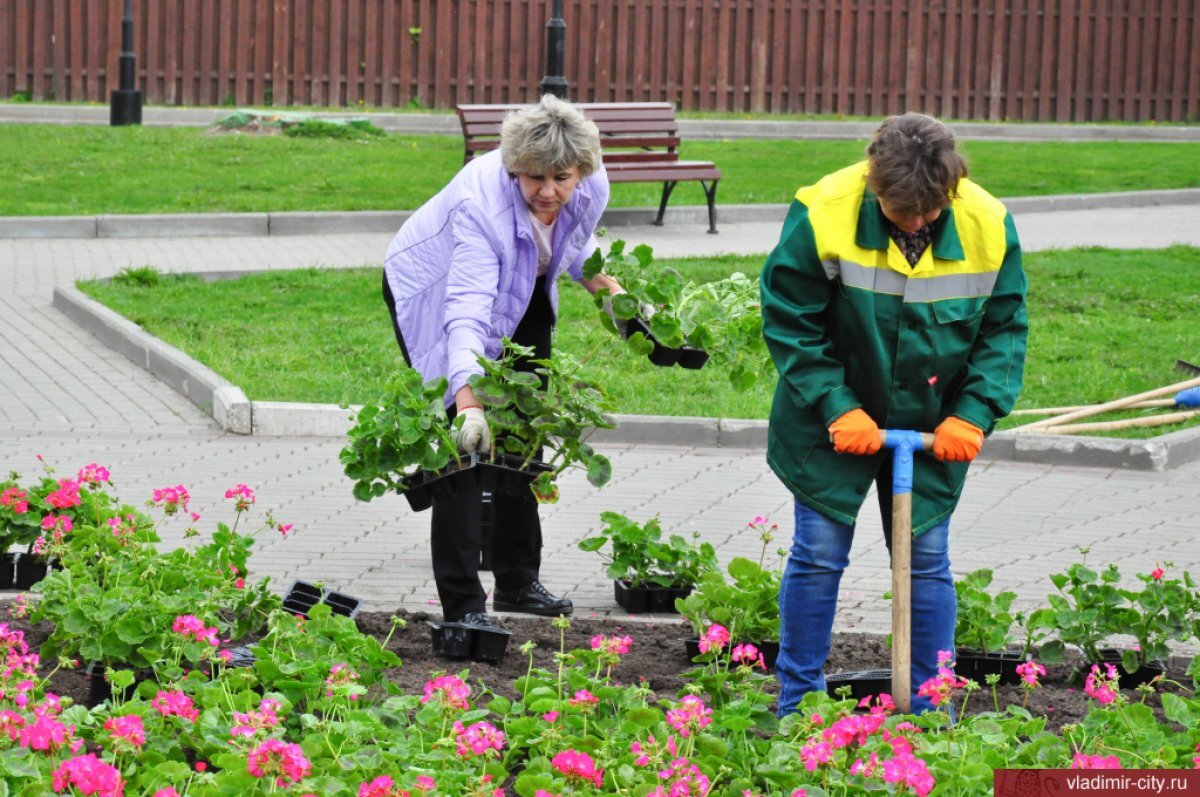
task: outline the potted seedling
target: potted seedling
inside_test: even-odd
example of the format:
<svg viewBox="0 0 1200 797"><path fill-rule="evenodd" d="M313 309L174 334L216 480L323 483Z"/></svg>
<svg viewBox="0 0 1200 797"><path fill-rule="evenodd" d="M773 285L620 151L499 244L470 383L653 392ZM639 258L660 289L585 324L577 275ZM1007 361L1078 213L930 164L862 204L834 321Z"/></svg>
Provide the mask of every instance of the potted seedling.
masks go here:
<svg viewBox="0 0 1200 797"><path fill-rule="evenodd" d="M469 384L485 407L495 446L477 460L482 487L490 492L528 494L531 489L538 502L552 503L558 499L557 477L569 467L583 467L592 486L601 487L611 479L611 464L607 457L595 451L586 439L598 428L615 428L607 416L613 407L600 384L579 377L582 363L561 351L552 358L530 360L533 350L505 339L502 356L494 360L479 358L484 373L470 377ZM522 359L531 363L533 371L518 369L515 364Z"/></svg>
<svg viewBox="0 0 1200 797"><path fill-rule="evenodd" d="M369 501L391 491L402 493L416 512L431 507L433 491L454 490L454 480L475 477L468 473L452 439L444 404L447 382L444 378L425 383L419 372L403 366L388 381L378 399L367 403L356 414L354 424L348 432L348 442L339 455L345 474L354 481L353 494L358 500Z"/></svg>
<svg viewBox="0 0 1200 797"><path fill-rule="evenodd" d="M782 557L787 552L781 551L780 565L769 569L764 566L767 547L772 540L777 527L762 516L753 519L747 526L760 534L762 548L758 562L742 557L734 557L727 566L728 580L717 568L703 574L690 595L677 601L677 611L693 626L696 636L684 640L685 650L690 660L702 654L701 639L707 627L718 626L727 629L731 639L730 651L743 644L753 644L762 654L765 667L773 667L779 650L780 628L778 597L782 574Z"/></svg>
<svg viewBox="0 0 1200 797"><path fill-rule="evenodd" d="M619 281L627 293L610 296L606 290L597 291L593 300L602 311L609 302L614 316L626 322L625 333L631 347L636 353L647 356L653 364L668 367L679 364L687 368L701 368L708 359L707 347L711 346L711 338L702 319L711 313L706 306L707 290L686 279L674 268L654 264L651 247L640 245L626 254L624 240L614 240L607 256L597 249L584 265L584 277L591 278L603 271ZM601 322L610 331L616 333L617 327L606 311L600 314Z"/></svg>
<svg viewBox="0 0 1200 797"><path fill-rule="evenodd" d="M532 361L533 371L516 368L519 359L528 358L534 351L504 339L502 355L496 359L478 358L483 371L468 381L486 409L494 445L486 452L459 453L451 435L452 426L443 407L448 382L443 378L425 384L417 371L406 367L389 381L380 400L365 404L358 413L340 457L346 475L353 479L356 499L369 501L393 489L405 495L416 512L430 507L434 495L454 496L465 489L533 496L541 502L553 502L559 494L554 480L568 467L583 466L592 485L603 486L611 477L611 463L585 441L596 428L614 428L606 414L611 408L600 385L576 377L580 365L563 352L554 358Z"/></svg>
<svg viewBox="0 0 1200 797"><path fill-rule="evenodd" d="M19 484L20 474L13 472L6 481L0 483L0 589L11 589L14 584L14 575L17 561L20 554L9 551L15 544L28 545L39 535L41 514L31 502L30 492Z"/></svg>
<svg viewBox="0 0 1200 797"><path fill-rule="evenodd" d="M1119 590L1129 605L1115 617L1115 624L1122 629L1122 633L1133 636L1137 642L1135 647L1116 651L1120 657L1122 677L1127 677L1130 682L1141 683L1165 672L1165 662L1171 654L1168 642L1187 642L1192 635L1195 619L1200 611L1200 595L1196 590L1196 583L1186 570L1181 577L1167 578L1167 569L1173 565L1167 562L1154 568L1151 573L1136 575L1143 587L1136 590ZM1102 649L1102 655L1109 656L1113 655Z"/></svg>
<svg viewBox="0 0 1200 797"><path fill-rule="evenodd" d="M1040 615L1039 621L1044 629L1054 631L1057 637L1043 644L1039 651L1039 658L1045 662L1056 663L1061 661L1067 644L1078 646L1085 662L1076 675L1081 680L1090 670L1092 665L1119 664L1121 688L1127 688L1149 680L1164 671L1161 663L1152 662L1140 667L1137 653L1130 650L1128 658L1120 649L1100 646L1108 637L1131 631L1123 623L1132 608L1126 595L1118 586L1121 576L1117 566L1111 563L1099 573L1087 565L1086 558L1089 548L1081 547L1082 560L1067 567L1065 571L1049 576L1058 592L1046 596L1051 610Z"/></svg>
<svg viewBox="0 0 1200 797"><path fill-rule="evenodd" d="M1015 592L1005 591L992 595L987 589L993 581L993 570L984 568L972 572L954 583L957 596L957 609L955 634L956 652L955 670L957 674L983 684L989 674L998 675L1000 684L1015 684L1021 681L1016 669L1025 659L1021 652L1010 648L1017 642L1011 631L1016 619L1011 611L1011 605L1017 596Z"/></svg>
<svg viewBox="0 0 1200 797"><path fill-rule="evenodd" d="M659 519L655 517L641 524L615 512L605 512L600 515L604 525L599 534L582 540L579 544L581 550L600 553L606 560L608 577L614 579L614 595L618 604L631 614L649 612L677 612L677 599L687 597L706 573L717 567L715 551L710 543L689 542L682 535L674 534L664 539Z"/></svg>

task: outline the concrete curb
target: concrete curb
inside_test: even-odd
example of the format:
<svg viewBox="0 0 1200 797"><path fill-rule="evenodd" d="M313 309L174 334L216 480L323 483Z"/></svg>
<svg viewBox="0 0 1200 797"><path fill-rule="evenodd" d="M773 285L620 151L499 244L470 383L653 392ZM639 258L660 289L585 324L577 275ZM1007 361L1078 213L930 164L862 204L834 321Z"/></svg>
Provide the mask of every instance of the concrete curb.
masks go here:
<svg viewBox="0 0 1200 797"><path fill-rule="evenodd" d="M127 319L71 287L59 287L54 290L53 305L98 338L190 399L227 432L274 437L339 437L345 435L358 408L324 404L249 401L241 389L176 348L166 344ZM980 456L985 460L1124 469L1160 472L1200 459L1200 427L1144 440L1135 440L1000 432L987 440ZM767 448L767 424L766 420L663 416L613 415L617 429L597 431L591 440L601 444L640 444L757 449ZM248 272L204 272L205 281L236 278Z"/></svg>
<svg viewBox="0 0 1200 797"><path fill-rule="evenodd" d="M371 233L394 233L414 212L400 211L310 212L119 215L68 217L0 217L0 238L109 238L263 236ZM1003 200L1013 214L1096 209L1200 204L1200 188L1012 198ZM728 223L784 221L789 206L785 204L717 206L717 226ZM650 224L658 211L652 208L614 208L607 210L601 220L602 226L615 227ZM707 208L703 206L681 206L668 209L663 221L666 226L707 224Z"/></svg>
<svg viewBox="0 0 1200 797"><path fill-rule="evenodd" d="M166 383L212 417L224 430L240 434L250 434L252 430L251 405L241 389L178 349L149 334L139 326L87 296L74 287L56 287L51 304L113 349Z"/></svg>

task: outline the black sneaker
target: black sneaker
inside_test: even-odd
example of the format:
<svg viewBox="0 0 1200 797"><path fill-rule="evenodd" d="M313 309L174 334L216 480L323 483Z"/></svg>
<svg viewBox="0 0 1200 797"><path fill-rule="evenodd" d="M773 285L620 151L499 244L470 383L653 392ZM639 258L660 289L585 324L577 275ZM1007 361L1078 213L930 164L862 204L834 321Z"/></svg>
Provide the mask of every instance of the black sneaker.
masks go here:
<svg viewBox="0 0 1200 797"><path fill-rule="evenodd" d="M469 626L475 628L496 629L501 627L483 610L466 613L458 622L462 625Z"/></svg>
<svg viewBox="0 0 1200 797"><path fill-rule="evenodd" d="M515 592L510 593L496 590L493 600L493 608L497 611L515 612L554 617L562 615L570 615L573 611L573 604L569 599L557 597L551 593L538 581L534 581L525 587Z"/></svg>

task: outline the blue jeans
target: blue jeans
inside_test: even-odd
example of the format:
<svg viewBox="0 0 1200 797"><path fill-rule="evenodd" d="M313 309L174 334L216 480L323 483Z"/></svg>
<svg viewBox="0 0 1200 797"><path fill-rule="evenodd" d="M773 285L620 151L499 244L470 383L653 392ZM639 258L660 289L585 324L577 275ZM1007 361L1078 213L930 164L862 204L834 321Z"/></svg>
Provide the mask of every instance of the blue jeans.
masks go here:
<svg viewBox="0 0 1200 797"><path fill-rule="evenodd" d="M796 501L795 506L795 534L780 588L781 643L776 668L781 687L778 709L779 717L794 712L805 693L826 690L823 666L829 654L840 579L848 563L855 527L831 519ZM911 664L912 710L917 713L932 709L932 703L916 695L916 688L937 674L937 655L939 650L953 651L957 601L948 556L948 520L914 538L912 548ZM890 550L890 511L884 518L885 540Z"/></svg>

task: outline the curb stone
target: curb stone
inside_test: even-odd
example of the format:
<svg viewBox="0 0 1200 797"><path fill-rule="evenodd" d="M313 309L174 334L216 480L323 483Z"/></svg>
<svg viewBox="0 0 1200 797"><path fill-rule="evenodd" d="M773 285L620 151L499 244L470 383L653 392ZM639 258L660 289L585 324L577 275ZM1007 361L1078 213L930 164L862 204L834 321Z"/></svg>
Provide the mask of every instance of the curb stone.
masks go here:
<svg viewBox="0 0 1200 797"><path fill-rule="evenodd" d="M341 437L351 426L350 414L359 408L326 404L249 401L241 388L73 287L59 287L54 290L53 305L86 330L190 399L223 429L236 434L270 437ZM987 439L979 457L984 460L1053 464L1160 472L1200 459L1200 427L1142 440L1001 432ZM591 440L604 444L634 443L679 446L766 449L767 429L766 420L667 416L613 415L617 429L596 431ZM205 272L205 280L237 278L247 272Z"/></svg>
<svg viewBox="0 0 1200 797"><path fill-rule="evenodd" d="M274 236L361 233L395 233L415 211L317 211L253 213L114 215L68 217L19 216L0 218L0 238L126 238ZM1096 209L1200 204L1200 188L1005 198L1001 200L1013 214ZM790 206L786 204L718 205L717 224L749 222L783 222ZM601 226L616 227L651 224L658 213L655 208L609 208L601 219ZM707 224L707 206L680 206L666 210L664 225Z"/></svg>

